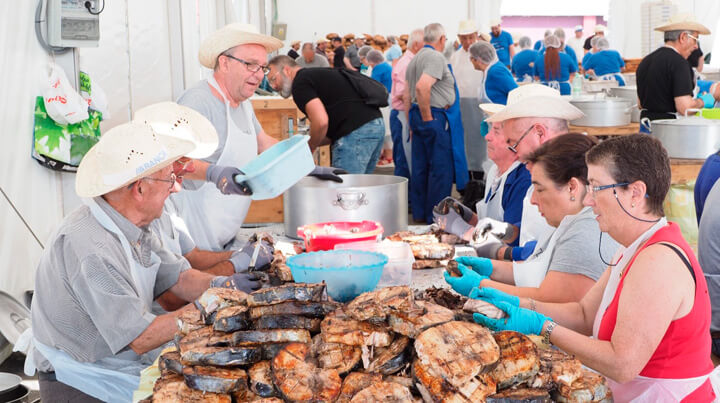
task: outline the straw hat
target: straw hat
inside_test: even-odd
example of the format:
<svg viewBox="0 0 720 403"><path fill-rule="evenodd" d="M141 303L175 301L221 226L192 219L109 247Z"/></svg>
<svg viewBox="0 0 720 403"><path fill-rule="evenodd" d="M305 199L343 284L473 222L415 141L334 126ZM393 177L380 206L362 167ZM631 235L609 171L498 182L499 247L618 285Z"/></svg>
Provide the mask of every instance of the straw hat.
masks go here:
<svg viewBox="0 0 720 403"><path fill-rule="evenodd" d="M195 144L190 141L158 134L149 125L137 122L130 122L116 126L102 135L99 141L84 156L77 171L75 185L76 193L81 197L94 197L102 195L127 185L139 179L150 175L166 167L179 158L195 150Z"/></svg>
<svg viewBox="0 0 720 403"><path fill-rule="evenodd" d="M606 27L600 24L599 24L594 27L594 32L596 33L605 32Z"/></svg>
<svg viewBox="0 0 720 403"><path fill-rule="evenodd" d="M277 50L283 46L283 42L271 36L259 33L259 31L254 25L237 23L232 23L214 32L204 39L200 47L199 54L199 60L202 65L214 70L218 56L229 49L239 45L248 44L257 44L265 47L268 53Z"/></svg>
<svg viewBox="0 0 720 403"><path fill-rule="evenodd" d="M218 148L218 136L215 127L206 117L191 108L172 102L162 102L147 106L135 112L134 121L150 124L156 133L191 141L196 144L196 149L186 156L190 158L204 158L212 154Z"/></svg>
<svg viewBox="0 0 720 403"><path fill-rule="evenodd" d="M584 116L583 112L571 104L561 96L560 92L545 85L533 83L521 86L509 92L507 101L507 105L497 104L480 104L479 106L482 110L491 115L487 120L489 122L499 122L515 118L533 117L544 118L555 118L569 120L573 120L578 119Z"/></svg>
<svg viewBox="0 0 720 403"><path fill-rule="evenodd" d="M502 20L500 18L490 19L490 26L492 27L499 26L502 24Z"/></svg>
<svg viewBox="0 0 720 403"><path fill-rule="evenodd" d="M671 16L669 20L663 25L657 27L653 30L662 32L678 30L696 31L704 35L710 35L711 31L706 27L698 22L692 14L682 13Z"/></svg>
<svg viewBox="0 0 720 403"><path fill-rule="evenodd" d="M301 41L297 40L291 42L291 46L300 45Z"/></svg>
<svg viewBox="0 0 720 403"><path fill-rule="evenodd" d="M460 35L467 35L472 34L478 32L478 29L475 23L475 21L471 20L462 20L464 21L460 21L457 34Z"/></svg>
<svg viewBox="0 0 720 403"><path fill-rule="evenodd" d="M490 42L492 38L491 37L488 33L484 32L480 32L479 34L479 38L487 42Z"/></svg>

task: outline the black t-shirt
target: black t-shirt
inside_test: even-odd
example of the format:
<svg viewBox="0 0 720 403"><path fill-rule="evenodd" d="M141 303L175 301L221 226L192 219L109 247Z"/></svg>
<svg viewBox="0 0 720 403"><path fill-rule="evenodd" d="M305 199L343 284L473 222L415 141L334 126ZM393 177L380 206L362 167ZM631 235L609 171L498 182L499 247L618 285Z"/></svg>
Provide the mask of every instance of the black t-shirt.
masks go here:
<svg viewBox="0 0 720 403"><path fill-rule="evenodd" d="M337 68L341 68L344 67L344 59L345 51L344 47L340 46L334 49L333 67Z"/></svg>
<svg viewBox="0 0 720 403"><path fill-rule="evenodd" d="M338 69L330 68L303 68L298 71L292 83L292 94L294 101L299 109L306 114L305 105L314 98L319 98L326 110L329 118L327 137L334 141L348 134L371 120L382 117L380 110L376 107L367 106L353 88L348 80Z"/></svg>
<svg viewBox="0 0 720 403"><path fill-rule="evenodd" d="M292 58L293 58L293 60L300 56L299 55L292 47L288 52L287 55Z"/></svg>
<svg viewBox="0 0 720 403"><path fill-rule="evenodd" d="M642 108L641 117L647 117L651 120L676 118L671 112L676 112L674 97L689 95L691 96L694 88L693 77L687 61L676 50L666 47L661 47L642 59L636 72L637 92Z"/></svg>
<svg viewBox="0 0 720 403"><path fill-rule="evenodd" d="M585 40L583 47L585 50L589 50L592 48L591 43L592 38L596 35L593 35L589 37Z"/></svg>
<svg viewBox="0 0 720 403"><path fill-rule="evenodd" d="M687 59L690 64L691 67L696 68L697 68L699 64L699 60L703 55L703 53L698 43L698 48L693 51L688 57Z"/></svg>

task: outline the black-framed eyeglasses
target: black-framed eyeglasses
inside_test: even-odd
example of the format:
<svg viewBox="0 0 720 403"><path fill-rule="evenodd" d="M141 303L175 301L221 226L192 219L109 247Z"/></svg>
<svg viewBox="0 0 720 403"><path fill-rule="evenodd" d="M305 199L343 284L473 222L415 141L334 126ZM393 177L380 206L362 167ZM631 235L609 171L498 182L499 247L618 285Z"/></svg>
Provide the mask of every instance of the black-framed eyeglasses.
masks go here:
<svg viewBox="0 0 720 403"><path fill-rule="evenodd" d="M517 147L520 143L530 132L535 126L533 123L524 133L523 133L514 145L508 145L507 148L512 152L516 154L518 153L517 148Z"/></svg>
<svg viewBox="0 0 720 403"><path fill-rule="evenodd" d="M261 65L257 63L245 61L245 60L238 58L230 54L222 54L229 58L242 63L246 66L247 70L251 72L251 73L255 73L261 70L263 71L263 74L267 74L269 71L269 67L266 65Z"/></svg>
<svg viewBox="0 0 720 403"><path fill-rule="evenodd" d="M621 182L623 183L617 183L608 185L596 186L586 185L587 192L592 195L597 192L601 191L602 190L614 188L629 185L629 183L625 182Z"/></svg>
<svg viewBox="0 0 720 403"><path fill-rule="evenodd" d="M154 178L148 177L142 178L142 179L161 182L165 182L170 183L170 185L167 191L171 191L173 188L177 179L177 177L174 172L171 174L169 179Z"/></svg>

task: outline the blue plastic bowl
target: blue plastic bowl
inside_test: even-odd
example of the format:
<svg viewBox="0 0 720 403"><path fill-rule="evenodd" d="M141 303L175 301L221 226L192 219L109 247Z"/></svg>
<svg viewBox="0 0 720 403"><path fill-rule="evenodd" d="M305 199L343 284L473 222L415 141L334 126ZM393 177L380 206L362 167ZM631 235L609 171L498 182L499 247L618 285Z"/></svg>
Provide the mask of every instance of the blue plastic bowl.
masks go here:
<svg viewBox="0 0 720 403"><path fill-rule="evenodd" d="M289 257L286 263L290 268L294 281L306 283L318 283L326 281L328 294L335 300L341 302L347 302L364 292L371 291L376 287L383 273L383 267L388 263L388 257L380 253L356 250L333 250L305 253Z"/></svg>

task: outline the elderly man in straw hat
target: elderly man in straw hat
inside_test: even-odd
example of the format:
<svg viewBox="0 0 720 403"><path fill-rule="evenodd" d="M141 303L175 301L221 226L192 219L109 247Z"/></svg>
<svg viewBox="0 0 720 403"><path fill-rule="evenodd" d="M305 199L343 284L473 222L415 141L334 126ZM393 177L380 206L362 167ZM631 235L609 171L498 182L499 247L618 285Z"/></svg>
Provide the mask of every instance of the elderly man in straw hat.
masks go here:
<svg viewBox="0 0 720 403"><path fill-rule="evenodd" d="M301 41L297 40L291 42L291 47L287 54L289 56L293 58L294 59L300 56L299 52L298 54L298 50L299 50L301 45Z"/></svg>
<svg viewBox="0 0 720 403"><path fill-rule="evenodd" d="M260 34L255 26L235 23L227 25L208 36L200 46L199 59L202 65L213 70L213 74L186 91L177 102L196 110L211 122L217 131L219 139L218 146L211 155L196 163L196 171L187 175L182 186L195 191L176 193L172 197L193 238L200 249L217 251L234 247L234 239L244 220L251 202L248 188L235 183L234 177L240 173L239 169L278 141L266 134L258 122L249 99L261 83L267 70L267 55L282 46L282 42L270 36ZM313 174L322 174L324 170L319 166Z"/></svg>
<svg viewBox="0 0 720 403"><path fill-rule="evenodd" d="M681 115L685 114L688 109L695 108L711 107L715 100L711 94L705 94L700 98L694 99L694 80L693 73L687 62L687 58L698 46L698 38L700 34L709 35L710 30L695 20L691 14L680 14L671 17L668 22L654 29L664 33L665 46L659 48L645 57L641 62L636 72L637 80L638 106L641 110L641 118L646 118L650 120L663 119L674 119L677 113ZM641 125L641 130L649 131L645 125Z"/></svg>
<svg viewBox="0 0 720 403"><path fill-rule="evenodd" d="M487 125L483 123L485 117L482 111L476 105L481 102L490 102L486 98L484 87L484 72L475 69L470 59L469 47L478 41L478 30L474 20L464 20L459 23L457 36L461 46L450 58L460 97L461 118L464 131L464 140L467 163L471 178L479 181L483 179L483 164L487 159L487 144L484 137L487 133Z"/></svg>
<svg viewBox="0 0 720 403"><path fill-rule="evenodd" d="M168 251L148 226L161 215L166 198L179 189L173 169L173 162L195 150L196 143L156 133L148 124L133 122L117 126L103 135L100 140L83 158L76 175L76 191L85 204L66 217L45 250L37 270L32 313L32 332L34 348L28 357L39 370L41 397L47 401L129 401L139 380L140 370L152 362L163 345L171 340L177 329L176 320L181 313L197 309L190 303L178 311L156 316L151 312L151 305L159 295L169 290L186 301L194 301L209 287L223 286L250 291L258 285L245 273L224 277L216 277L190 268L187 261Z"/></svg>

